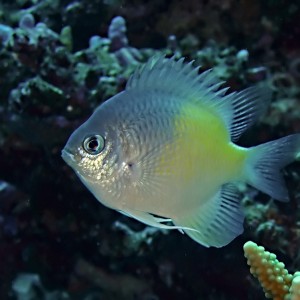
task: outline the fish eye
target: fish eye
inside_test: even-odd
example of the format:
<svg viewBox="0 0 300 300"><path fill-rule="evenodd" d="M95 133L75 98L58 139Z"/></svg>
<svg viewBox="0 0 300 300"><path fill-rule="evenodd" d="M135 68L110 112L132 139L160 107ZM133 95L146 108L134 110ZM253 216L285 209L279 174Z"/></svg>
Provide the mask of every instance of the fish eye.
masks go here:
<svg viewBox="0 0 300 300"><path fill-rule="evenodd" d="M100 135L91 135L93 136L86 137L83 142L83 147L85 151L92 155L96 155L100 153L103 149L105 144L104 138Z"/></svg>

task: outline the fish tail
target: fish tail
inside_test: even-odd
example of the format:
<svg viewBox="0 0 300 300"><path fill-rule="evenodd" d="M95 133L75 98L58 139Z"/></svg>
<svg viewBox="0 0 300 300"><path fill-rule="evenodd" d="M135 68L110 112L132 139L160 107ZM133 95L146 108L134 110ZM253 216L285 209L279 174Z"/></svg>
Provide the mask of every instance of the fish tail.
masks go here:
<svg viewBox="0 0 300 300"><path fill-rule="evenodd" d="M275 199L281 201L288 201L289 199L288 192L282 175L280 170L300 156L300 134L293 134L274 141L268 142L249 149L249 154L246 160L245 167L245 172L247 183L251 185Z"/></svg>

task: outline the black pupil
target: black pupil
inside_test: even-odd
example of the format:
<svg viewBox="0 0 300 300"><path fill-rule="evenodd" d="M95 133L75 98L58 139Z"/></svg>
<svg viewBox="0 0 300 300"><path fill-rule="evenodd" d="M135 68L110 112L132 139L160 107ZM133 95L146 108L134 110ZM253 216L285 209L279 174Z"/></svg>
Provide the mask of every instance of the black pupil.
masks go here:
<svg viewBox="0 0 300 300"><path fill-rule="evenodd" d="M95 138L94 138L90 140L88 144L89 149L93 151L97 151L98 147L99 147L99 143L97 139Z"/></svg>

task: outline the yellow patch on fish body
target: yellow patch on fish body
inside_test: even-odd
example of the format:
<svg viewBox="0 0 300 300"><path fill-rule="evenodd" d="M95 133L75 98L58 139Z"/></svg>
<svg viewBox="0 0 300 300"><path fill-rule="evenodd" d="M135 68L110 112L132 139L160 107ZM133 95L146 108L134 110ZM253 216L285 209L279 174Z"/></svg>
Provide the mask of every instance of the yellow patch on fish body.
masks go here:
<svg viewBox="0 0 300 300"><path fill-rule="evenodd" d="M288 194L279 170L293 161L300 147L300 134L295 134L251 148L238 147L234 143L247 128L264 112L271 97L270 91L266 85L251 87L239 92L227 93L227 88L219 89L223 85L211 69L198 75L198 69L194 68L191 63L185 64L183 58L177 61L173 58L155 57L146 64L137 69L128 82L124 91L114 96L96 110L90 118L72 134L62 153L63 158L76 172L82 181L101 203L149 225L167 229L178 229L188 235L197 242L206 246L222 247L242 233L244 216L240 204L240 195L236 187L236 181L244 181L277 200L288 201Z"/></svg>
<svg viewBox="0 0 300 300"><path fill-rule="evenodd" d="M230 142L230 137L223 121L215 112L204 106L200 107L194 104L188 102L181 110L179 114L175 116L174 123L174 140L171 144L167 144L164 148L155 172L158 175L165 174L168 169L171 176L177 180L172 181L174 194L180 193L181 198L191 197L195 198L184 202L179 202L181 211L189 208L189 204L194 205L206 200L224 183L235 180L242 176L243 168L246 155L246 149L237 146ZM173 211L178 212L179 207L174 207L174 203L172 203Z"/></svg>

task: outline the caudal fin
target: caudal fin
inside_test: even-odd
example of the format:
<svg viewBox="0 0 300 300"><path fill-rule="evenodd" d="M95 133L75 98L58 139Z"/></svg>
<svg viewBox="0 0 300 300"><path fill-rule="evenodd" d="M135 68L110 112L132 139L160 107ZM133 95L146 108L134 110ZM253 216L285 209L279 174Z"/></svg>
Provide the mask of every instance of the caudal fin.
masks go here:
<svg viewBox="0 0 300 300"><path fill-rule="evenodd" d="M249 149L249 155L246 161L245 169L246 173L247 182L251 185L275 199L281 201L288 201L289 199L287 190L282 176L280 172L281 169L293 161L294 161L297 155L300 151L300 134L294 134L281 138L277 140L265 143Z"/></svg>

